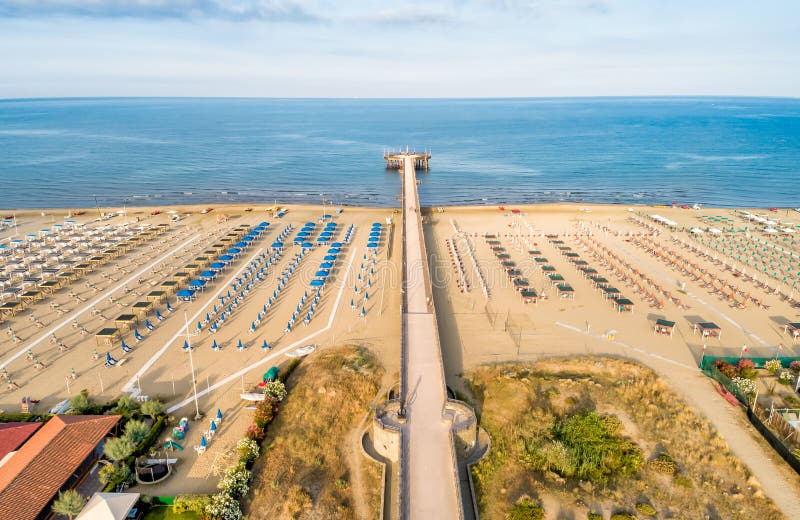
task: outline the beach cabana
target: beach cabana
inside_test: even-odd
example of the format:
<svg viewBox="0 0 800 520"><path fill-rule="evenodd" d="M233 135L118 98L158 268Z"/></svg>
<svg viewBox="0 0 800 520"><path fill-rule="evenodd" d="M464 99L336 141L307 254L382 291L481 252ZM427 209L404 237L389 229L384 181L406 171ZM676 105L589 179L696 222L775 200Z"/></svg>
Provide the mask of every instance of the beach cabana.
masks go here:
<svg viewBox="0 0 800 520"><path fill-rule="evenodd" d="M185 289L180 291L179 291L176 296L182 301L187 302L193 301L194 300L195 290Z"/></svg>
<svg viewBox="0 0 800 520"><path fill-rule="evenodd" d="M719 326L712 322L701 322L694 325L694 331L695 333L699 332L703 338L709 337L714 338L721 338L721 330Z"/></svg>
<svg viewBox="0 0 800 520"><path fill-rule="evenodd" d="M619 297L614 299L615 308L619 312L628 312L632 311L633 303L630 299L626 298Z"/></svg>
<svg viewBox="0 0 800 520"><path fill-rule="evenodd" d="M675 322L664 319L657 319L654 328L654 334L668 335L672 337L674 332Z"/></svg>
<svg viewBox="0 0 800 520"><path fill-rule="evenodd" d="M119 315L115 320L115 324L118 329L123 331L127 330L131 330L138 325L138 320L135 314L128 313Z"/></svg>
<svg viewBox="0 0 800 520"><path fill-rule="evenodd" d="M524 303L528 304L529 303L536 303L538 299L538 296L535 290L525 289L520 291L521 296Z"/></svg>
<svg viewBox="0 0 800 520"><path fill-rule="evenodd" d="M559 297L562 298L574 299L574 290L569 284L564 283L556 285Z"/></svg>
<svg viewBox="0 0 800 520"><path fill-rule="evenodd" d="M96 343L98 347L105 348L110 348L120 340L119 330L115 328L108 327L102 329L95 334L96 339Z"/></svg>
<svg viewBox="0 0 800 520"><path fill-rule="evenodd" d="M785 325L785 332L790 333L794 339L798 339L800 336L800 322L790 322Z"/></svg>
<svg viewBox="0 0 800 520"><path fill-rule="evenodd" d="M191 281L188 285L189 287L193 289L202 290L207 283L208 282L204 279L196 279Z"/></svg>

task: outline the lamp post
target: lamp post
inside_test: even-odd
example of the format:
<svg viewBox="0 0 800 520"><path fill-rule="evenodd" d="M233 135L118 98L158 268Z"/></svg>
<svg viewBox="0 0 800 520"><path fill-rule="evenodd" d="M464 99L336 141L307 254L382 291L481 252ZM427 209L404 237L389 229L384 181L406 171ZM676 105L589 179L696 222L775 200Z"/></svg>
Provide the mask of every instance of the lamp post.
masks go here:
<svg viewBox="0 0 800 520"><path fill-rule="evenodd" d="M184 314L185 320L186 340L189 350L190 363L195 406L196 410L195 421L202 417L199 411L198 397L197 395L196 380L192 354L193 348L190 343L191 334L188 325L188 315L185 309Z"/></svg>

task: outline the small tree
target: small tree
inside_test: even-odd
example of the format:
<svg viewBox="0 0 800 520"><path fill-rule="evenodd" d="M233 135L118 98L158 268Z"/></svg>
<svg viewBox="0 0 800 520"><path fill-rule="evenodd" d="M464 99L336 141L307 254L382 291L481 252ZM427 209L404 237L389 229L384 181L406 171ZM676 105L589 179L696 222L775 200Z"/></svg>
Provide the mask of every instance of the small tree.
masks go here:
<svg viewBox="0 0 800 520"><path fill-rule="evenodd" d="M144 421L132 419L127 422L125 426L125 432L124 436L135 446L139 444L148 434L150 429Z"/></svg>
<svg viewBox="0 0 800 520"><path fill-rule="evenodd" d="M206 513L212 518L222 520L241 520L242 514L239 502L235 499L225 492L221 492L214 495L206 508Z"/></svg>
<svg viewBox="0 0 800 520"><path fill-rule="evenodd" d="M65 492L60 492L58 497L52 506L52 510L54 513L66 516L71 520L82 511L87 501L76 490L69 490Z"/></svg>
<svg viewBox="0 0 800 520"><path fill-rule="evenodd" d="M126 395L119 398L116 405L114 409L113 408L114 413L121 415L127 418L129 418L138 410L139 406L136 400Z"/></svg>
<svg viewBox="0 0 800 520"><path fill-rule="evenodd" d="M104 445L104 452L107 457L117 463L127 458L134 450L134 446L128 438L123 437L108 439Z"/></svg>
<svg viewBox="0 0 800 520"><path fill-rule="evenodd" d="M157 416L159 416L165 413L164 406L159 400L149 400L142 403L141 408L141 413L150 416L153 421L155 422Z"/></svg>
<svg viewBox="0 0 800 520"><path fill-rule="evenodd" d="M75 396L70 400L69 414L81 414L85 412L94 405L89 397L88 390L83 389L79 394Z"/></svg>

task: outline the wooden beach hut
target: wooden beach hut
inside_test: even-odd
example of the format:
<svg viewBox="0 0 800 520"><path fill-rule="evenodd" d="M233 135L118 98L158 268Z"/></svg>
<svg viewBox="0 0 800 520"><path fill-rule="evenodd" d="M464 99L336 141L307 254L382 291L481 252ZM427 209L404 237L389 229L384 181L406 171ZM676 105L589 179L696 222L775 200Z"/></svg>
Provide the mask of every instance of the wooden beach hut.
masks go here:
<svg viewBox="0 0 800 520"><path fill-rule="evenodd" d="M785 325L785 332L791 334L792 338L796 340L796 339L800 338L800 322L790 322Z"/></svg>
<svg viewBox="0 0 800 520"><path fill-rule="evenodd" d="M115 324L118 330L124 331L131 330L138 325L138 320L136 314L126 313L118 316L115 320Z"/></svg>
<svg viewBox="0 0 800 520"><path fill-rule="evenodd" d="M721 330L719 326L712 322L701 322L694 325L694 333L700 333L701 337L705 338L707 337L712 338L716 338L721 339Z"/></svg>
<svg viewBox="0 0 800 520"><path fill-rule="evenodd" d="M672 337L674 332L675 322L664 319L657 319L654 326L654 334L668 335Z"/></svg>
<svg viewBox="0 0 800 520"><path fill-rule="evenodd" d="M120 340L120 334L118 329L109 327L102 329L96 333L96 343L98 347L105 348L111 348L116 342Z"/></svg>
<svg viewBox="0 0 800 520"><path fill-rule="evenodd" d="M614 299L615 307L618 313L627 312L631 312L633 307L633 303L629 298L618 297Z"/></svg>

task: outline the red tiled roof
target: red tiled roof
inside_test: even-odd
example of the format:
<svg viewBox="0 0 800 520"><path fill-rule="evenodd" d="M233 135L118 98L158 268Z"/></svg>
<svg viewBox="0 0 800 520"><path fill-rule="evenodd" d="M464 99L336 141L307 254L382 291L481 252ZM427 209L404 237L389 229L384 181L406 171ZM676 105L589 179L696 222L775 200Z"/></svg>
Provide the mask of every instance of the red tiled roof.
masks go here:
<svg viewBox="0 0 800 520"><path fill-rule="evenodd" d="M59 415L52 418L33 435L6 463L0 472L0 519L12 518L16 520L34 520L42 510L119 420L119 416L99 416Z"/></svg>
<svg viewBox="0 0 800 520"><path fill-rule="evenodd" d="M8 423L0 423L0 460L2 460L7 454L16 450L41 426L41 422L12 422Z"/></svg>

